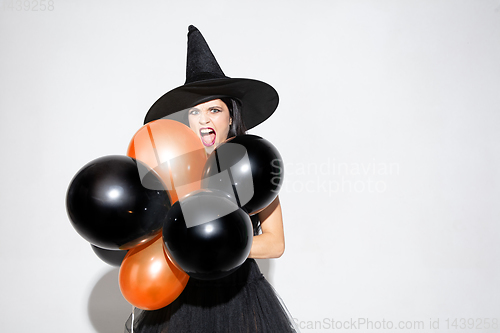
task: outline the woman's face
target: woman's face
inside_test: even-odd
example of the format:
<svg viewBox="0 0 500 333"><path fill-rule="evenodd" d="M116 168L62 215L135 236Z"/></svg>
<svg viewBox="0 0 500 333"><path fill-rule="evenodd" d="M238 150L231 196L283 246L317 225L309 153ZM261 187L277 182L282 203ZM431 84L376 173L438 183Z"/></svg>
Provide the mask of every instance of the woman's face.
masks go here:
<svg viewBox="0 0 500 333"><path fill-rule="evenodd" d="M188 119L190 128L198 135L205 147L206 153L209 154L222 142L226 140L228 135L230 125L232 121L228 108L224 102L218 98L195 106L189 110Z"/></svg>

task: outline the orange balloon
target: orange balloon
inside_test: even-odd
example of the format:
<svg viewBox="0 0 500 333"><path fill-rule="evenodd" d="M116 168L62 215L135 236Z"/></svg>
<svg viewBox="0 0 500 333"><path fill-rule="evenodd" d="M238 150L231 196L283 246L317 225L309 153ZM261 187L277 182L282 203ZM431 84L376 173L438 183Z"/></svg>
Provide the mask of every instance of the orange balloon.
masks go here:
<svg viewBox="0 0 500 333"><path fill-rule="evenodd" d="M143 126L134 136L128 148L127 155L143 162L158 173L166 187L172 204L191 192L201 188L201 179L204 165L206 161L206 155L204 147L201 141L195 133L187 126L177 121L166 119L159 119Z"/></svg>
<svg viewBox="0 0 500 333"><path fill-rule="evenodd" d="M119 273L119 285L123 296L129 303L138 308L145 310L154 310L159 309L168 305L178 297L184 289L188 281L189 277L186 273L175 266L167 257L164 252L163 245L163 240L160 234L154 241L144 245L130 249L122 262Z"/></svg>

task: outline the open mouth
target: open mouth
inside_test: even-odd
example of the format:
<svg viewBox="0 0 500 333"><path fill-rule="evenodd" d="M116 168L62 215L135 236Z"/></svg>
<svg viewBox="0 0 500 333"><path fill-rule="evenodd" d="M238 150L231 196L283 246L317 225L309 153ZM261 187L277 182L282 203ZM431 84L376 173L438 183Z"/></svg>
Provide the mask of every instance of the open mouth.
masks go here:
<svg viewBox="0 0 500 333"><path fill-rule="evenodd" d="M215 143L216 135L215 130L211 128L207 127L206 128L202 128L200 129L200 133L201 139L204 145L208 147L213 145Z"/></svg>

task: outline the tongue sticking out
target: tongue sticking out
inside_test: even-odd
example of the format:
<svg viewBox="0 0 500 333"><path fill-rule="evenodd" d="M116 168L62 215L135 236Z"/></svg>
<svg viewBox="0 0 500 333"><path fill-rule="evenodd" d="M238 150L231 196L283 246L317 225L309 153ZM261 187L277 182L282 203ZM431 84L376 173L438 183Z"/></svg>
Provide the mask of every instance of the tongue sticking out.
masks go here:
<svg viewBox="0 0 500 333"><path fill-rule="evenodd" d="M210 129L211 130L207 133L201 133L201 135L202 141L205 146L211 146L213 145L215 141L216 135L214 131Z"/></svg>

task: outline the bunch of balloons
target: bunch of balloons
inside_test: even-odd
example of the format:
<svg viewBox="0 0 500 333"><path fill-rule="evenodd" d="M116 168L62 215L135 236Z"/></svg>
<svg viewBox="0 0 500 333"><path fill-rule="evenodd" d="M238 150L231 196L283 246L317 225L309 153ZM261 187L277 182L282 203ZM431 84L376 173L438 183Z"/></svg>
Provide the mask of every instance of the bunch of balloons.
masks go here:
<svg viewBox="0 0 500 333"><path fill-rule="evenodd" d="M120 289L125 299L134 306L146 310L156 310L169 304L181 294L190 277L201 279L216 279L228 275L238 268L247 258L252 244L253 228L249 215L255 214L267 207L276 197L283 182L283 162L275 147L262 138L251 135L239 136L228 140L215 149L207 159L202 142L191 129L183 124L172 120L160 119L144 125L133 137L128 147L127 156L115 155L98 158L83 166L72 180L67 191L66 204L69 219L78 233L89 242L96 255L109 264L120 267L119 278Z"/></svg>
<svg viewBox="0 0 500 333"><path fill-rule="evenodd" d="M254 135L243 135L226 140L211 153L203 169L201 190L192 193L173 205L163 225L163 237L166 249L172 259L186 272L192 277L200 279L217 279L230 274L244 262L249 254L253 237L253 226L249 216L258 213L268 206L276 197L282 185L283 179L283 163L280 155L274 146L262 138Z"/></svg>

